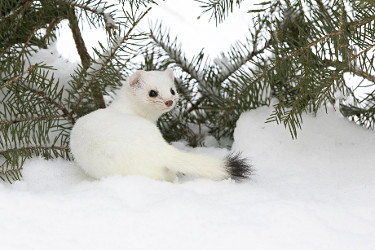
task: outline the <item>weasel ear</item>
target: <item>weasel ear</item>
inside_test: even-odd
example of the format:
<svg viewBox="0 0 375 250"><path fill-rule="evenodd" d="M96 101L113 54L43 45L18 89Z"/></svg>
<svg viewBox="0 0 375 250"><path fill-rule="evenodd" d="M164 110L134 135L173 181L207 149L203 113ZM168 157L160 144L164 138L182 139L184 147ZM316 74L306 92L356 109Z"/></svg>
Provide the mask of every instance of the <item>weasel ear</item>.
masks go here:
<svg viewBox="0 0 375 250"><path fill-rule="evenodd" d="M129 85L132 87L136 85L139 81L143 73L144 75L145 71L141 70L139 70L137 71L130 76L129 81Z"/></svg>
<svg viewBox="0 0 375 250"><path fill-rule="evenodd" d="M173 69L169 68L165 70L165 72L172 81L174 81Z"/></svg>

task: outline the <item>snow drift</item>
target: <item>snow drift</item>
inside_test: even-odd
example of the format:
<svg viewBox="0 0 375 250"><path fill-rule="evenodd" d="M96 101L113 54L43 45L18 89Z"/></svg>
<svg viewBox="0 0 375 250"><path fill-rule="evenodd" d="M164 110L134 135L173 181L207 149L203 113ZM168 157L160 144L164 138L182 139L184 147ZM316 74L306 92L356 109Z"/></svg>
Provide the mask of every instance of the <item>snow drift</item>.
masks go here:
<svg viewBox="0 0 375 250"><path fill-rule="evenodd" d="M321 113L315 118L309 115L304 116L303 130L299 134L298 140L292 140L288 131L277 125L263 123L271 111L267 107L243 114L236 125L234 149L242 151L255 164L256 172L252 179L243 183L236 183L230 180L218 182L188 177L184 177L174 184L156 181L140 176L115 176L99 180L89 179L74 163L61 160L49 161L34 159L27 162L24 167L24 181L12 184L0 183L0 212L2 249L299 249L375 249L375 167L375 133L355 125L331 111L327 114ZM199 148L190 151L222 157L228 153L225 149ZM175 145L183 148L180 142Z"/></svg>

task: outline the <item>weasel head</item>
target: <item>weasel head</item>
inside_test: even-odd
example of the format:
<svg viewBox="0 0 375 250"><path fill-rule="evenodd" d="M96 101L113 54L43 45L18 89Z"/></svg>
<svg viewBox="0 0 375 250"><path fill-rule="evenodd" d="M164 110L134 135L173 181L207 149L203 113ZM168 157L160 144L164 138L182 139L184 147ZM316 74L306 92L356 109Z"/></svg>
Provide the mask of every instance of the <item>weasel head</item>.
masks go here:
<svg viewBox="0 0 375 250"><path fill-rule="evenodd" d="M127 84L127 96L132 99L134 109L142 116L156 121L162 114L171 110L174 108L178 100L178 94L174 82L173 69L168 69L164 71L144 71L140 70L131 75Z"/></svg>

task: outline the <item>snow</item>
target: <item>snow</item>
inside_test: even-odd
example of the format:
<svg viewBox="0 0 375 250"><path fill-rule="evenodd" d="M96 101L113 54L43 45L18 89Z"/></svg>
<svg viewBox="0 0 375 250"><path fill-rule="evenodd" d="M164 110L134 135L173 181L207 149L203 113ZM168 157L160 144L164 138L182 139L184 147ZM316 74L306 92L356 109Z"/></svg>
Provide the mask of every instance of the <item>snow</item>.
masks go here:
<svg viewBox="0 0 375 250"><path fill-rule="evenodd" d="M375 249L375 153L375 134L348 121L337 112L319 113L317 117L304 115L303 129L298 136L298 140L292 140L289 131L273 123L263 123L272 111L268 108L262 108L243 114L236 125L234 150L243 152L255 165L256 173L250 180L238 184L230 180L218 182L190 177L181 177L177 183L160 182L139 176L115 176L99 180L93 180L86 176L75 163L62 160L47 161L42 159L33 159L26 162L23 172L24 180L13 184L0 183L0 212L2 249L242 249ZM190 151L222 157L228 153L226 149L210 148L185 148ZM174 144L180 148L184 147L182 142Z"/></svg>

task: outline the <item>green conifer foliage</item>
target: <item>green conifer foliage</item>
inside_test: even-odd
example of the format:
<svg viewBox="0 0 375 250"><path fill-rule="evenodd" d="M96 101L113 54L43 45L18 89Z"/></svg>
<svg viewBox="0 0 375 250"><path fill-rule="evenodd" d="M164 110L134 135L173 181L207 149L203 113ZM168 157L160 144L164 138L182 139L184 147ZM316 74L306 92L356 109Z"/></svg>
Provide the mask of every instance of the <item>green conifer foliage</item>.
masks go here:
<svg viewBox="0 0 375 250"><path fill-rule="evenodd" d="M251 76L257 74L259 69L255 66L263 61L260 56L271 43L262 39L260 33L263 23L259 23L256 32L249 35L255 38L244 43L237 42L228 53L222 53L222 57L212 62L206 58L203 50L190 60L186 58L178 45L177 39L172 39L161 25L156 25L151 31L151 36L152 41L147 49L145 64L145 68L149 68L148 64L153 64L161 68L172 66L177 69L177 84L180 95L180 103L175 111L164 116L159 120L159 124L167 140L185 139L191 146L203 145L205 137L210 134L215 137L219 143L225 146L230 145L235 123L241 113L245 110L269 104L267 97L268 87L262 81L247 86L247 92L242 101L235 98L236 94L249 80Z"/></svg>
<svg viewBox="0 0 375 250"><path fill-rule="evenodd" d="M148 50L146 65L153 61L159 68L170 64L179 69L180 74L178 78L180 91L189 95L183 94L180 109L173 114L168 114L159 121L162 130L167 129L169 133L177 135L167 139L185 139L192 145L204 144L204 140L207 135L213 135L221 145L230 145L236 122L242 112L273 103L275 109L267 121L280 123L289 128L294 139L302 125L302 112L315 112L320 108L330 105L338 106L342 113L357 122L368 127L374 127L374 95L375 81L374 68L375 28L375 7L372 1L348 1L344 0L328 1L319 0L293 1L284 1L264 1L248 12L253 15L252 26L245 42L234 44L229 52L223 53L221 57L213 60L206 57L203 50L190 61L184 55L176 39L171 39L166 31L158 25L151 28L151 36L152 42ZM241 6L242 1L222 0L199 0L205 14L210 14L218 26L235 7ZM344 79L347 74L355 75L367 80L366 85L369 91L365 98L359 99L353 93L353 87Z"/></svg>
<svg viewBox="0 0 375 250"><path fill-rule="evenodd" d="M134 28L149 10L144 8L153 1L119 1L117 6L109 5L106 1L60 0L39 1L31 0L5 0L0 2L0 96L1 100L0 111L0 179L10 182L21 179L21 172L24 161L31 157L40 156L47 159L59 157L70 159L69 144L69 136L71 128L79 117L99 108L105 108L104 97L108 90L117 86L123 78L122 69L126 67L130 71L134 70L129 62L137 55L137 44L141 45L146 36L142 33L136 32ZM68 20L82 64L69 79L69 86L64 86L55 78L53 66L42 63L31 63L30 56L35 52L48 47L55 38L62 20ZM107 31L109 47L105 47L100 43L92 57L88 54L80 30L80 24L83 20L95 27L104 27ZM124 8L123 14L121 18L116 17L114 10Z"/></svg>

